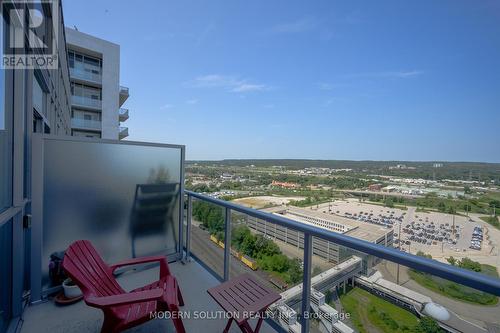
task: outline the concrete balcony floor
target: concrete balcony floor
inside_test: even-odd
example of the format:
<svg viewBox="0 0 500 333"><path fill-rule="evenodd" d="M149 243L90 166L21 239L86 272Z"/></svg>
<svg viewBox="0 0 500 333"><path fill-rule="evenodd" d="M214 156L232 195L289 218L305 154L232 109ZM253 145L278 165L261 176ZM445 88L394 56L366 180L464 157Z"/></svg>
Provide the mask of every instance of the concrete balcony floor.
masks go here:
<svg viewBox="0 0 500 333"><path fill-rule="evenodd" d="M88 306L82 301L75 304L66 306L59 306L50 300L41 304L30 306L26 309L23 315L20 333L99 333L103 318L102 311ZM209 311L213 316L215 312L222 310L208 294L206 290L221 283L194 260L184 265L178 261L169 265L172 272L177 278L183 294L186 305L180 311L190 311L192 316L195 311ZM129 272L121 275L118 280L125 290L130 290L153 281L159 276L159 269L157 267L137 272ZM208 319L191 319L182 320L187 332L221 333L227 322L226 318ZM125 332L148 333L174 333L175 329L170 319L155 319L137 327L128 330ZM277 332L264 321L260 332L266 333ZM234 322L231 327L230 333L241 332ZM255 326L257 320L251 320L250 325Z"/></svg>

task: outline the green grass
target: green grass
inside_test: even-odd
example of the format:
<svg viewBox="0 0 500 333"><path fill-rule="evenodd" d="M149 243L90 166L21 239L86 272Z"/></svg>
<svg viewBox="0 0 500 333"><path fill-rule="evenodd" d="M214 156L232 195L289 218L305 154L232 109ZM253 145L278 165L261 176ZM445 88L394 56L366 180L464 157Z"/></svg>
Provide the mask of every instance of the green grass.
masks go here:
<svg viewBox="0 0 500 333"><path fill-rule="evenodd" d="M494 227L498 229L500 229L500 223L498 219L498 217L488 216L481 216L480 219L486 222Z"/></svg>
<svg viewBox="0 0 500 333"><path fill-rule="evenodd" d="M468 287L437 277L410 269L408 273L411 278L419 284L428 289L445 296L469 303L489 306L498 304L498 298L494 295L482 292L472 288ZM481 273L495 277L498 277L498 272L494 266L482 264L481 267L482 268Z"/></svg>
<svg viewBox="0 0 500 333"><path fill-rule="evenodd" d="M357 330L361 333L368 332L372 332L374 327L381 332L387 333L400 332L412 332L414 327L418 324L418 320L416 316L411 313L360 288L356 287L345 294L340 296L340 299L345 311L351 315L350 319Z"/></svg>

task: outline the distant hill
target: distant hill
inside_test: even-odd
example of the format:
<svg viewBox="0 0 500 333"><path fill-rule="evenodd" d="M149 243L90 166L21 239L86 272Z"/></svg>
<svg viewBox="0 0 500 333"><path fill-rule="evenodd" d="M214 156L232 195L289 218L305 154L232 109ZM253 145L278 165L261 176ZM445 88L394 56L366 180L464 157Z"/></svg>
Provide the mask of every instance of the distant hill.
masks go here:
<svg viewBox="0 0 500 333"><path fill-rule="evenodd" d="M252 165L259 167L264 167L281 166L290 169L301 169L311 167L317 167L337 169L351 169L355 172L363 173L422 178L427 179L454 179L469 180L492 181L500 182L500 163L462 162L428 161L424 162L406 161L360 161L338 160L319 160L297 159L229 159L217 161L188 161L188 165L196 163L203 165L210 165L242 167ZM434 167L437 165L441 167Z"/></svg>

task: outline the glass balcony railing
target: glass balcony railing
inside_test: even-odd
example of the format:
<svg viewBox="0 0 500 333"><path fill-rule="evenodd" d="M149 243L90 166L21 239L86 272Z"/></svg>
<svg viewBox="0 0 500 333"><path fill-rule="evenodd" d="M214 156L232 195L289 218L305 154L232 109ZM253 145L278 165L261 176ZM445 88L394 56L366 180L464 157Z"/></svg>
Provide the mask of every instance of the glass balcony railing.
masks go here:
<svg viewBox="0 0 500 333"><path fill-rule="evenodd" d="M119 89L119 106L121 107L126 100L128 99L129 95L129 88L124 86L120 86Z"/></svg>
<svg viewBox="0 0 500 333"><path fill-rule="evenodd" d="M129 93L129 88L124 86L120 86L120 94L124 95L128 95Z"/></svg>
<svg viewBox="0 0 500 333"><path fill-rule="evenodd" d="M120 108L119 111L119 120L122 121L126 121L129 117L129 110L125 108Z"/></svg>
<svg viewBox="0 0 500 333"><path fill-rule="evenodd" d="M77 128L94 129L99 130L102 128L102 124L100 120L94 120L79 118L72 118L71 120L72 126L73 128Z"/></svg>
<svg viewBox="0 0 500 333"><path fill-rule="evenodd" d="M90 97L72 95L72 104L81 106L86 107L88 107L96 109L101 109L102 105L102 101L98 99L88 98Z"/></svg>
<svg viewBox="0 0 500 333"><path fill-rule="evenodd" d="M460 259L447 258L449 264L434 252L410 254L396 247L393 228L344 219L345 225L337 221L330 227L349 229L334 231L328 229L327 208L312 207L307 209L281 206L258 210L248 208L210 196L185 190L187 200L184 229L186 236L185 248L186 260L193 256L222 281L249 272L264 285L271 287L281 294L281 300L271 305L267 312L270 320L287 332L353 332L374 330L388 332L488 332L488 327L498 325L497 314L500 289L497 267L484 263L479 264L464 257ZM432 259L430 254L436 256L440 261Z"/></svg>
<svg viewBox="0 0 500 333"><path fill-rule="evenodd" d="M119 129L119 138L122 139L128 136L128 127L126 127L120 126Z"/></svg>
<svg viewBox="0 0 500 333"><path fill-rule="evenodd" d="M93 82L97 83L101 83L102 81L101 69L100 68L88 65L82 65L84 66L70 67L70 74L72 78L74 78Z"/></svg>

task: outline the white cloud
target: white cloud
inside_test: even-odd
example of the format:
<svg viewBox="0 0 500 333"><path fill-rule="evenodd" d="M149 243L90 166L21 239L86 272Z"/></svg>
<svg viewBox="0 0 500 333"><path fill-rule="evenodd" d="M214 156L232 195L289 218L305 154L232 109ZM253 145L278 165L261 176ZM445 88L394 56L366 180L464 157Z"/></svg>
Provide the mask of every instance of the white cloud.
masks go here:
<svg viewBox="0 0 500 333"><path fill-rule="evenodd" d="M408 70L406 71L391 71L375 72L357 73L348 75L348 77L357 78L399 78L403 79L407 78L411 78L419 76L423 74L423 71L417 70Z"/></svg>
<svg viewBox="0 0 500 333"><path fill-rule="evenodd" d="M159 108L161 109L159 110L164 110L169 109L173 107L173 105L169 104L165 104Z"/></svg>
<svg viewBox="0 0 500 333"><path fill-rule="evenodd" d="M233 92L244 92L261 91L268 90L268 88L266 85L260 84L254 84L242 83L240 84L239 84L232 89Z"/></svg>
<svg viewBox="0 0 500 333"><path fill-rule="evenodd" d="M270 89L270 86L261 83L257 83L251 82L245 79L241 79L236 77L217 74L209 74L211 75L200 76L189 82L189 86L204 88L222 88L230 92L241 93L248 92L252 92L265 91Z"/></svg>
<svg viewBox="0 0 500 333"><path fill-rule="evenodd" d="M209 74L211 75L200 76L194 79L192 83L193 83L193 86L198 87L211 87L224 86L229 84L233 80L229 77L216 74Z"/></svg>
<svg viewBox="0 0 500 333"><path fill-rule="evenodd" d="M198 102L198 100L196 99L189 99L191 100L187 100L186 103L192 105L197 104Z"/></svg>

